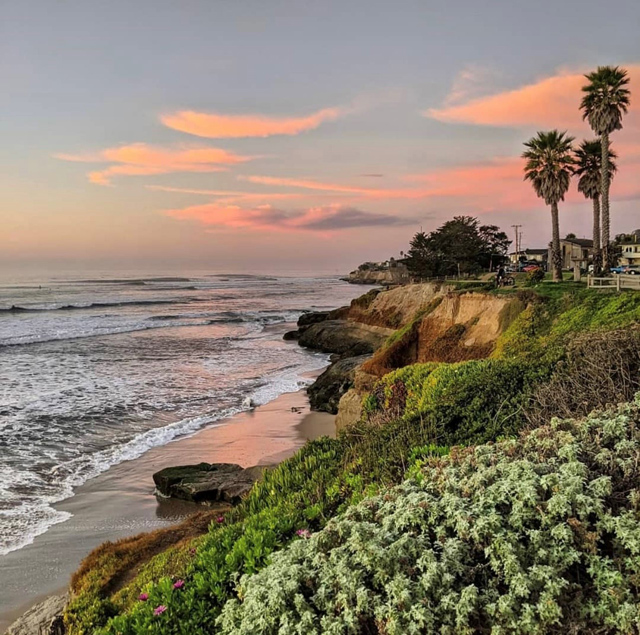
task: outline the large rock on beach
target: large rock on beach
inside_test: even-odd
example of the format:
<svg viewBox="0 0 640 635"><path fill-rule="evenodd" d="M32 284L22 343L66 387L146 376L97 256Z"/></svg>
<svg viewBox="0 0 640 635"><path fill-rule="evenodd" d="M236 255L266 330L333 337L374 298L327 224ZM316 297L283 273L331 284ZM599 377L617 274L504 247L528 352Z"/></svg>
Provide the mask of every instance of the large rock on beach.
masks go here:
<svg viewBox="0 0 640 635"><path fill-rule="evenodd" d="M63 595L52 596L41 602L35 605L10 626L4 635L64 635L66 631L64 626L63 615L64 610L69 600L68 594Z"/></svg>
<svg viewBox="0 0 640 635"><path fill-rule="evenodd" d="M312 409L336 414L338 410L338 404L341 398L354 384L356 368L370 357L370 355L361 355L359 356L343 358L336 361L324 371L308 389L309 400Z"/></svg>
<svg viewBox="0 0 640 635"><path fill-rule="evenodd" d="M330 312L328 311L317 311L315 312L307 312L302 314L299 318L297 324L299 328L303 328L326 320L329 318Z"/></svg>
<svg viewBox="0 0 640 635"><path fill-rule="evenodd" d="M264 467L243 468L237 464L221 463L201 463L196 465L179 466L166 468L154 474L153 479L158 492L163 496L200 503L222 503L237 504L250 490L254 483L262 474Z"/></svg>

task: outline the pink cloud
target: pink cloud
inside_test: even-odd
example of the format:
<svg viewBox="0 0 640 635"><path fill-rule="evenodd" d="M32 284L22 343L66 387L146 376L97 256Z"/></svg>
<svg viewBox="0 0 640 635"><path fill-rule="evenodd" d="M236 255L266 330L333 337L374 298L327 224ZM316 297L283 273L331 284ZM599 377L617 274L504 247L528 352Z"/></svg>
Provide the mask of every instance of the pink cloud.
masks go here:
<svg viewBox="0 0 640 635"><path fill-rule="evenodd" d="M274 186L295 187L312 191L330 192L335 196L347 196L351 199L358 199L382 201L387 200L422 200L437 199L440 204L446 201L459 205L470 213L482 213L537 209L543 205L529 185L523 179L524 161L519 157L498 157L482 162L433 170L422 174L406 175L404 182L416 184L410 187L382 188L363 188L304 179L256 176L238 177L253 183ZM619 161L620 169L612 186L611 195L613 200L636 198L640 195L640 187L637 183L637 176L640 165L640 147L627 146L627 151L636 153ZM585 201L583 196L576 191L575 183L565 199L569 202L577 203ZM265 193L262 200L268 200L272 194Z"/></svg>
<svg viewBox="0 0 640 635"><path fill-rule="evenodd" d="M429 109L423 114L442 122L509 127L527 127L536 126L552 128L585 129L579 109L582 94L580 89L585 83L584 73L588 70L581 72L560 71L555 75L515 89L468 100L463 103L451 104L451 94L442 107ZM625 128L640 130L640 108L636 99L633 103L629 115L625 120ZM623 65L630 73L632 94L640 92L640 64ZM454 85L452 94L459 92Z"/></svg>
<svg viewBox="0 0 640 635"><path fill-rule="evenodd" d="M250 202L255 201L264 202L267 197L270 200L287 200L300 198L304 195L300 193L271 193L267 195L263 193L247 192L228 190L220 190L198 189L172 187L155 185L147 185L146 188L151 190L178 193L218 197L217 203L222 204L222 203L229 204L241 202Z"/></svg>
<svg viewBox="0 0 640 635"><path fill-rule="evenodd" d="M112 163L107 168L89 173L88 178L94 184L109 185L113 176L122 176L149 175L185 172L209 173L227 170L228 167L248 161L256 157L239 155L222 149L205 147L164 148L141 143L136 143L118 147L105 149L97 154L81 155L57 154L56 158L67 161L94 163Z"/></svg>
<svg viewBox="0 0 640 635"><path fill-rule="evenodd" d="M235 205L225 205L215 202L181 209L167 210L166 214L176 219L196 221L206 226L219 229L241 229L279 231L285 232L298 231L306 231L326 234L355 228L400 226L416 223L413 219L401 218L393 215L368 212L353 207L336 204L299 210L281 210L269 205L261 205L254 207L242 207Z"/></svg>
<svg viewBox="0 0 640 635"><path fill-rule="evenodd" d="M303 117L272 117L264 115L228 115L190 111L180 111L176 113L162 116L161 121L167 127L196 136L210 138L268 137L275 135L295 135L316 128L326 121L334 121L348 112L344 108L327 108Z"/></svg>
<svg viewBox="0 0 640 635"><path fill-rule="evenodd" d="M522 178L522 166L519 159L497 159L484 164L436 170L422 175L413 175L405 177L406 181L426 184L420 187L367 188L330 183L313 180L262 176L240 176L239 179L262 185L294 187L315 191L323 191L349 195L353 197L377 200L392 200L396 199L415 200L439 197L456 197L475 196L480 186L488 187L490 182L500 188L505 179L512 183L514 177Z"/></svg>

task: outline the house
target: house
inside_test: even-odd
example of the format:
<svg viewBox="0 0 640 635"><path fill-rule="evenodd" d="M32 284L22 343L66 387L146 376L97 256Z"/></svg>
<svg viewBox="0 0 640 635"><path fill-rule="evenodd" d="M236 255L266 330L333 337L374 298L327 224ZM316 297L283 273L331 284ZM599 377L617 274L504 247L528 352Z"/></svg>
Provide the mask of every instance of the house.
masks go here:
<svg viewBox="0 0 640 635"><path fill-rule="evenodd" d="M640 231L636 230L636 232L626 236L620 243L620 265L633 265L640 266Z"/></svg>
<svg viewBox="0 0 640 635"><path fill-rule="evenodd" d="M509 259L512 264L516 264L523 259L527 261L534 261L542 263L546 262L548 257L548 249L534 249L528 248L519 252L513 252L509 254Z"/></svg>
<svg viewBox="0 0 640 635"><path fill-rule="evenodd" d="M586 269L593 254L593 240L580 238L568 237L560 240L560 247L562 266L563 269L573 269L576 264L582 269Z"/></svg>

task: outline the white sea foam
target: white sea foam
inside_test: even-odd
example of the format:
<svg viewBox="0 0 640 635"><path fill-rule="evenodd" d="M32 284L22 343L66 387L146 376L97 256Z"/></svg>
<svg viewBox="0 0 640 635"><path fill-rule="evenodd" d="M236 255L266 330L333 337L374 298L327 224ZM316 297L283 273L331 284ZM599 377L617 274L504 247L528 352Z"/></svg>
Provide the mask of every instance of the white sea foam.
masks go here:
<svg viewBox="0 0 640 635"><path fill-rule="evenodd" d="M67 475L56 484L56 493L47 495L8 510L0 510L0 518L5 526L5 531L0 538L0 556L27 546L54 525L67 520L73 516L68 512L55 509L52 505L74 496L74 490L92 478L120 463L138 458L151 449L194 434L242 411L252 409L248 404L263 405L286 393L295 392L310 384L312 380L305 378L303 374L323 368L327 362L328 355L307 353L305 365L276 374L254 391L236 407L226 408L213 414L177 421L162 427L151 429L137 435L127 443L69 461L63 467ZM6 478L10 480L12 476L5 474Z"/></svg>
<svg viewBox="0 0 640 635"><path fill-rule="evenodd" d="M326 365L327 355L309 353L292 342L282 342L283 323L296 320L303 307L325 307L343 304L362 291L333 280L266 279L240 278L227 280L189 281L207 301L195 303L187 301L194 291L186 292L184 303L147 304L135 301L149 297L149 285L124 286L121 292L106 284L20 285L2 288L4 306L95 305L87 309L22 312L5 311L0 320L0 556L29 544L50 527L68 519L70 514L56 509L56 503L73 496L74 490L91 478L124 461L135 459L150 449L194 433L242 410L245 398L260 406L287 392L294 392L310 382L304 375ZM178 291L154 289L153 298L174 300ZM109 301L114 307L94 306Z"/></svg>

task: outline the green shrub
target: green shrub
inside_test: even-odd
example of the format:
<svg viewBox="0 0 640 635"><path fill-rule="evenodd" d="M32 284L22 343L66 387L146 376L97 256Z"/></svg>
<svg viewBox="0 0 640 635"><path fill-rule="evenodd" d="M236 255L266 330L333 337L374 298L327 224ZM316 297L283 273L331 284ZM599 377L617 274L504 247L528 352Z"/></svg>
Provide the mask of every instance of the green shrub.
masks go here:
<svg viewBox="0 0 640 635"><path fill-rule="evenodd" d="M341 438L348 447L347 456L352 469L361 471L371 481L388 485L401 481L410 462L412 449L430 445L445 446L493 441L502 437L516 434L526 422L525 412L534 389L550 377L552 364L540 362L509 360L475 360L453 364L415 364L386 375L363 400L363 419L341 432Z"/></svg>
<svg viewBox="0 0 640 635"><path fill-rule="evenodd" d="M527 273L525 281L525 285L529 287L537 286L539 284L544 280L545 274L543 270L539 268L531 270Z"/></svg>
<svg viewBox="0 0 640 635"><path fill-rule="evenodd" d="M455 451L443 459L432 459L401 485L357 505L307 539L300 539L272 558L271 564L256 575L242 577L236 598L226 604L217 623L222 634L261 634L350 635L367 634L404 635L423 633L465 634L478 633L632 633L640 629L640 465L640 404L627 404L612 412L594 414L584 421L556 420L517 439Z"/></svg>

